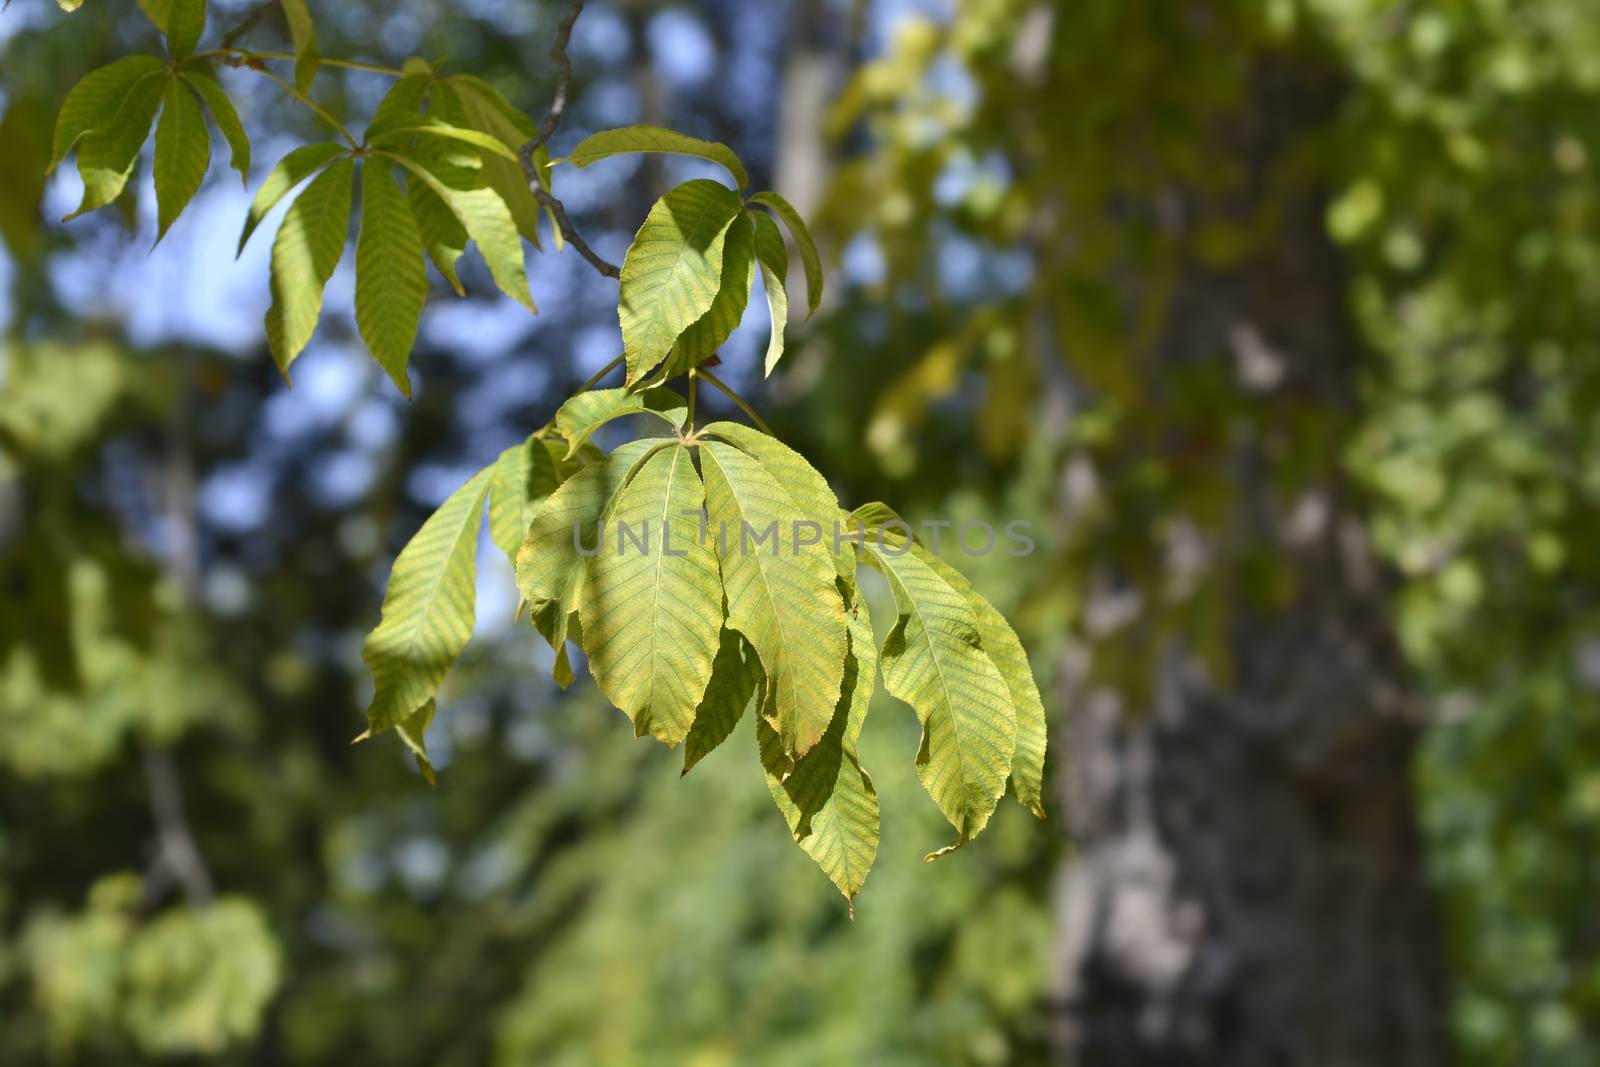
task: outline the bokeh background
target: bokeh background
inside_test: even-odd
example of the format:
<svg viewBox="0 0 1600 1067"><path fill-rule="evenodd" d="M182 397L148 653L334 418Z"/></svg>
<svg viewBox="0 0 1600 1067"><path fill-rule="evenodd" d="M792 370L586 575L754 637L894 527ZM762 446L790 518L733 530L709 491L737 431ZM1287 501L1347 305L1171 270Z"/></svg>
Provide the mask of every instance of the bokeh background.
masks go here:
<svg viewBox="0 0 1600 1067"><path fill-rule="evenodd" d="M862 744L884 804L879 861L853 912L788 838L756 763L750 723L687 778L582 681L557 691L541 641L515 622L512 575L484 536L476 634L427 737L442 779L429 790L398 743L352 746L371 687L358 654L394 554L432 508L620 350L614 287L570 252L529 253L537 318L498 298L475 262L460 301L434 279L406 404L359 347L349 262L334 276L320 332L286 389L264 350L267 240L233 255L249 194L218 161L194 207L158 246L147 170L113 209L63 224L80 191L71 167L44 176L55 109L82 73L159 40L132 0L90 0L69 17L48 0L14 0L0 15L0 1054L5 1063L514 1064L1592 1064L1600 1061L1600 575L1590 543L1600 512L1600 8L1588 0L1115 0L831 0L590 3L571 40L576 82L555 155L596 129L646 121L725 141L811 220L829 269L828 300L764 381L765 303L756 298L719 371L829 476L847 506L884 498L909 517L1031 521L1040 547L1032 557L951 558L1018 625L1054 727L1046 824L1008 801L977 843L924 867L948 831L914 779L915 716L881 695ZM536 117L551 97L554 0L313 2L325 54L397 64L412 53L483 75ZM617 263L652 199L703 165L650 156L557 173L556 190L599 252ZM252 182L313 126L251 71L222 70L256 144ZM370 73L322 73L317 98L360 122L388 84ZM214 0L212 22L227 25L251 5ZM280 45L275 14L246 43Z"/></svg>

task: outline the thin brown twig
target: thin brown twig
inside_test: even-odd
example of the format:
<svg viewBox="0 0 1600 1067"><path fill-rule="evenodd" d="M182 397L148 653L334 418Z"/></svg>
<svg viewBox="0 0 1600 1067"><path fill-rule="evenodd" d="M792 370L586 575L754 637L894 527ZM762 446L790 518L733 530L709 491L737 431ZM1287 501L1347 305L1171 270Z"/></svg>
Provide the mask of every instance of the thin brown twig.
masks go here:
<svg viewBox="0 0 1600 1067"><path fill-rule="evenodd" d="M620 277L620 269L596 253L583 239L571 222L561 201L546 189L537 168L536 155L547 143L558 127L567 103L572 71L568 50L574 26L583 9L585 0L573 0L567 13L558 25L555 40L549 54L557 69L557 83L551 103L534 137L520 147L519 161L530 190L539 202L546 207L563 236L602 276L616 278Z"/></svg>

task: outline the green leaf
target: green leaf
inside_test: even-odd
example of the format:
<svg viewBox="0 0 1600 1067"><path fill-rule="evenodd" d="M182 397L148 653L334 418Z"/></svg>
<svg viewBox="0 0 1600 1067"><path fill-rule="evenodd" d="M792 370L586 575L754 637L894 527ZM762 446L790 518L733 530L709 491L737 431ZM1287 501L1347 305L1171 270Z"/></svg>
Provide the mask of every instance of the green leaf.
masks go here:
<svg viewBox="0 0 1600 1067"><path fill-rule="evenodd" d="M769 377L783 353L788 307L786 284L788 265L787 249L774 221L766 214L753 214L755 237L755 254L761 270L763 285L770 312L771 332L764 364L764 373Z"/></svg>
<svg viewBox="0 0 1600 1067"><path fill-rule="evenodd" d="M594 133L578 145L569 156L553 162L569 162L581 169L601 160L623 154L648 153L662 153L694 156L716 163L727 169L741 189L748 184L748 176L738 157L726 146L720 143L701 140L670 130L648 125L636 125Z"/></svg>
<svg viewBox="0 0 1600 1067"><path fill-rule="evenodd" d="M763 678L759 658L746 640L736 631L725 628L721 632L717 654L713 662L711 676L699 705L694 712L693 723L685 741L683 774L687 774L698 762L715 749L732 733Z"/></svg>
<svg viewBox="0 0 1600 1067"><path fill-rule="evenodd" d="M455 126L427 114L398 117L380 127L376 124L368 130L367 139L370 145L392 147L410 137L419 136L438 137L461 142L513 161L518 156L495 137L477 130Z"/></svg>
<svg viewBox="0 0 1600 1067"><path fill-rule="evenodd" d="M445 201L431 189L427 182L408 170L405 181L407 198L418 228L420 238L429 258L457 295L466 295L456 270L456 264L464 253L469 239L465 229Z"/></svg>
<svg viewBox="0 0 1600 1067"><path fill-rule="evenodd" d="M471 636L475 620L476 543L491 474L484 469L455 491L427 520L394 560L378 626L367 636L361 653L377 684L368 712L370 736L402 723L435 698L441 682Z"/></svg>
<svg viewBox="0 0 1600 1067"><path fill-rule="evenodd" d="M1025 651L1016 633L1001 613L969 584L965 584L964 593L976 616L983 648L1009 689L1017 724L1015 751L1011 771L1011 784L1018 801L1038 818L1045 818L1042 796L1042 783L1048 736L1044 707ZM955 575L954 569L940 561L943 570Z"/></svg>
<svg viewBox="0 0 1600 1067"><path fill-rule="evenodd" d="M342 256L347 238L354 172L354 161L348 155L330 162L290 206L273 244L270 284L273 299L265 318L269 348L280 370L287 380L288 368L310 340L319 318L324 288Z"/></svg>
<svg viewBox="0 0 1600 1067"><path fill-rule="evenodd" d="M753 456L720 440L706 440L700 451L710 525L720 559L727 602L728 627L739 631L756 649L773 695L770 713L786 754L796 759L812 747L827 729L839 696L847 646L844 605L835 583L835 567L822 543L805 543L794 525L805 517L781 483ZM756 540L770 531L774 539L770 545Z"/></svg>
<svg viewBox="0 0 1600 1067"><path fill-rule="evenodd" d="M824 281L822 266L815 244L804 221L796 210L785 199L775 192L768 191L756 194L750 198L751 202L760 204L775 213L785 224L799 251L807 280L808 316L816 311L822 298Z"/></svg>
<svg viewBox="0 0 1600 1067"><path fill-rule="evenodd" d="M425 72L403 75L390 87L381 100L365 133L367 144L373 143L376 135L400 126L425 121L427 117L422 110L428 98L431 79Z"/></svg>
<svg viewBox="0 0 1600 1067"><path fill-rule="evenodd" d="M673 378L709 359L731 334L743 317L753 279L754 265L754 246L751 228L742 211L730 225L725 235L722 272L718 292L710 308L683 332L674 345L659 373L661 380Z"/></svg>
<svg viewBox="0 0 1600 1067"><path fill-rule="evenodd" d="M145 54L125 57L87 74L68 93L56 120L49 171L53 171L81 138L92 132L110 127L133 86L148 76L161 73L165 67L159 59Z"/></svg>
<svg viewBox="0 0 1600 1067"><path fill-rule="evenodd" d="M984 828L1006 786L1015 748L1017 721L1009 688L982 646L978 620L967 598L944 577L936 557L897 529L883 525L895 516L881 505L869 505L851 514L866 525L866 558L887 577L898 608L898 618L881 651L882 678L889 692L914 708L924 729L916 760L918 776L938 807L958 832L954 843L926 857L931 859L964 845Z"/></svg>
<svg viewBox="0 0 1600 1067"><path fill-rule="evenodd" d="M62 11L70 14L79 9L82 5L83 0L56 0L58 6Z"/></svg>
<svg viewBox="0 0 1600 1067"><path fill-rule="evenodd" d="M153 167L155 188L158 204L158 243L201 186L210 161L210 139L198 97L180 77L167 80L161 117L157 126Z"/></svg>
<svg viewBox="0 0 1600 1067"><path fill-rule="evenodd" d="M281 0L281 4L290 33L296 55L294 78L296 88L302 95L308 91L316 75L320 59L313 22L305 0Z"/></svg>
<svg viewBox="0 0 1600 1067"><path fill-rule="evenodd" d="M419 160L397 153L385 152L379 154L400 164L445 202L478 249L499 290L533 312L537 311L528 289L522 245L515 224L502 200L475 172L443 163Z"/></svg>
<svg viewBox="0 0 1600 1067"><path fill-rule="evenodd" d="M689 448L676 444L655 453L619 493L600 552L590 560L578 604L585 649L593 676L606 696L634 722L636 736L652 735L670 746L685 739L710 678L722 626L723 599L717 559L709 543L701 538L700 515L705 505L704 491Z"/></svg>
<svg viewBox="0 0 1600 1067"><path fill-rule="evenodd" d="M165 34L169 23L172 0L138 0L139 6L157 30Z"/></svg>
<svg viewBox="0 0 1600 1067"><path fill-rule="evenodd" d="M627 359L629 384L636 382L660 363L679 336L711 307L721 286L724 236L742 207L737 193L716 182L700 179L678 185L655 203L626 254L620 277L619 316Z"/></svg>
<svg viewBox="0 0 1600 1067"><path fill-rule="evenodd" d="M442 79L436 86L439 116L452 124L477 130L495 137L513 152L537 135L537 127L533 120L516 109L489 83L475 76L462 74ZM519 163L505 158L497 152L483 157L483 178L506 204L521 235L536 247L540 247L538 228L539 206ZM542 146L535 160L536 174L543 186L550 188L549 175L542 167L548 160L548 153ZM558 252L561 248L559 231L555 231Z"/></svg>
<svg viewBox="0 0 1600 1067"><path fill-rule="evenodd" d="M247 215L247 219L240 237L237 252L241 252L250 237L267 213L286 195L301 182L347 150L342 144L325 142L303 145L289 152L270 171L257 191Z"/></svg>
<svg viewBox="0 0 1600 1067"><path fill-rule="evenodd" d="M494 466L490 502L490 530L495 543L503 550L514 565L534 513L559 486L562 479L553 456L539 437L531 434L527 439L504 450Z"/></svg>
<svg viewBox="0 0 1600 1067"><path fill-rule="evenodd" d="M77 168L84 184L84 194L79 206L67 219L74 218L110 203L121 193L136 164L142 146L148 136L168 80L160 74L146 74L133 82L126 91L114 117L108 126L94 130L83 137L77 147Z"/></svg>
<svg viewBox="0 0 1600 1067"><path fill-rule="evenodd" d="M204 30L206 19L206 0L168 0L168 11L166 20L162 27L167 38L169 49L174 60L181 62L192 54Z"/></svg>
<svg viewBox="0 0 1600 1067"><path fill-rule="evenodd" d="M403 395L412 396L406 367L428 290L423 247L408 201L396 184L386 157L373 157L363 167L361 221L356 252L355 314L361 337Z"/></svg>
<svg viewBox="0 0 1600 1067"><path fill-rule="evenodd" d="M437 785L436 773L427 755L425 744L425 734L435 715L436 709L436 701L430 698L424 705L395 727L397 734L408 749L412 752L422 776L429 785Z"/></svg>
<svg viewBox="0 0 1600 1067"><path fill-rule="evenodd" d="M196 65L181 76L199 95L230 148L230 165L240 172L241 182L247 184L251 153L248 136L232 103L208 66Z"/></svg>
<svg viewBox="0 0 1600 1067"><path fill-rule="evenodd" d="M875 859L879 838L879 806L873 782L858 760L857 745L876 684L877 659L870 622L858 603L851 601L848 617L849 645L838 707L822 739L790 767L779 737L764 718L757 721L757 735L768 787L794 838L850 901L863 885Z"/></svg>
<svg viewBox="0 0 1600 1067"><path fill-rule="evenodd" d="M743 424L720 421L704 426L704 433L727 441L753 455L787 492L803 518L817 524L821 531L822 544L832 555L837 576L850 587L854 585L857 560L850 543L836 537L839 533L840 506L836 495L824 477L800 454L775 438Z"/></svg>
<svg viewBox="0 0 1600 1067"><path fill-rule="evenodd" d="M594 546L598 524L608 519L617 497L644 459L669 443L644 438L622 445L601 462L592 463L569 477L535 513L516 558L516 579L523 599L537 608L548 603L549 621L539 630L559 653L567 637L569 616L576 609L589 558L581 554L575 542L581 538L586 550Z"/></svg>
<svg viewBox="0 0 1600 1067"><path fill-rule="evenodd" d="M554 421L555 430L568 442L567 458L573 457L587 440L600 426L619 417L642 413L654 414L676 428L683 427L687 412L686 400L678 394L665 388L652 388L634 392L620 388L592 390L572 396L558 409Z"/></svg>

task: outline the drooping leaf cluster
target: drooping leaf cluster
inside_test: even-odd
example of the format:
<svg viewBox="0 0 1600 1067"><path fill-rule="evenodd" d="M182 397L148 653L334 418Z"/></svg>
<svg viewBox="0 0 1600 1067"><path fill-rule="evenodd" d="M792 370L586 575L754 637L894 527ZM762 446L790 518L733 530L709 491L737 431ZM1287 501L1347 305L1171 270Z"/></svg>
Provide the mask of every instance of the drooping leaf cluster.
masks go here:
<svg viewBox="0 0 1600 1067"><path fill-rule="evenodd" d="M859 890L876 854L879 806L856 749L880 669L887 689L914 708L924 730L917 772L962 845L982 831L1010 780L1021 803L1041 815L1044 711L1018 638L1001 616L883 504L845 514L823 475L773 436L730 422L693 426L694 389L701 378L742 402L707 369L743 317L758 265L773 326L764 361L769 375L782 356L788 308L786 228L804 267L808 314L823 294L822 263L801 216L776 192L744 193L748 172L730 148L647 125L593 134L564 159L580 169L624 153L688 154L722 166L735 184L699 178L674 187L652 205L618 272L624 386L577 393L540 429L467 481L424 524L394 562L380 622L363 649L376 681L366 736L394 729L433 780L424 743L442 681L474 631L475 547L486 504L493 539L514 563L526 615L555 652L554 678L565 687L575 678L566 645L576 639L602 692L631 718L636 733L685 747L685 771L718 746L754 703L761 765L792 834L848 898ZM229 47L196 52L207 25L204 0L140 0L167 40L169 57L131 56L87 75L68 95L57 124L51 166L75 150L86 193L76 215L111 203L126 187L157 113L154 176L163 236L198 190L210 162L207 110L248 178L249 139L211 67L218 62L263 72L339 134L289 151L260 182L241 235L240 250L272 209L294 193L273 242L265 336L284 376L317 329L325 288L344 255L352 213L360 214L355 251L355 319L363 340L399 390L409 397L408 360L428 293L427 262L460 294L458 263L470 241L502 292L532 311L522 241L538 245L541 201L559 248L564 226L550 191L545 133L484 80L411 59L400 70L375 69L396 79L359 137L307 96L321 68L341 63L321 55L305 0L282 0L294 55L265 55ZM893 592L898 619L878 647L855 581L860 562L881 571ZM642 439L605 454L588 440L605 422L639 413L665 420L674 436ZM267 60L293 59L293 83L266 70ZM663 383L688 376L689 400Z"/></svg>

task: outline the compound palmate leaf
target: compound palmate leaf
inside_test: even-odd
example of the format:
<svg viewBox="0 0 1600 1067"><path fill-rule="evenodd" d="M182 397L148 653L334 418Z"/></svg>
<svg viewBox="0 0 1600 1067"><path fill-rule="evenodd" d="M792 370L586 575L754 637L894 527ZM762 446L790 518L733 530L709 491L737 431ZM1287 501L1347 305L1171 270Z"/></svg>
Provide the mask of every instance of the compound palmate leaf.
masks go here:
<svg viewBox="0 0 1600 1067"><path fill-rule="evenodd" d="M725 236L730 225L743 209L738 193L717 182L701 179L681 184L655 203L625 256L620 276L619 317L627 360L629 385L640 380L664 359L680 335L708 311L720 290Z"/></svg>
<svg viewBox="0 0 1600 1067"><path fill-rule="evenodd" d="M849 900L859 892L875 859L879 836L879 806L873 782L857 758L857 745L876 685L877 661L871 625L859 603L852 599L847 617L849 644L839 702L823 738L788 769L780 738L764 716L756 725L761 759L771 793L796 841Z"/></svg>
<svg viewBox="0 0 1600 1067"><path fill-rule="evenodd" d="M426 521L394 561L383 605L381 621L364 642L362 657L375 677L376 689L368 711L370 737L402 723L434 699L441 682L471 636L475 619L476 543L492 473L484 469L457 490Z"/></svg>
<svg viewBox="0 0 1600 1067"><path fill-rule="evenodd" d="M777 731L785 756L797 759L817 743L831 721L839 697L847 648L844 602L835 584L836 570L827 548L803 526L809 519L779 481L753 455L719 440L706 440L700 450L710 530L721 564L730 628L739 631L756 649L766 676L769 697L763 709Z"/></svg>
<svg viewBox="0 0 1600 1067"><path fill-rule="evenodd" d="M899 615L881 650L881 668L887 690L914 708L924 729L916 759L918 775L928 793L958 833L955 842L929 856L929 860L964 844L982 831L1006 787L1016 745L1017 717L1009 687L983 648L978 618L966 596L946 579L936 557L902 531L909 530L883 505L868 505L850 516L866 527L865 556L889 581Z"/></svg>
<svg viewBox="0 0 1600 1067"><path fill-rule="evenodd" d="M83 137L94 131L107 128L112 124L131 87L146 76L159 75L163 69L162 61L152 56L136 55L123 58L86 74L69 92L57 117L49 169L53 170Z"/></svg>
<svg viewBox="0 0 1600 1067"><path fill-rule="evenodd" d="M84 184L84 193L79 206L68 218L73 218L111 203L122 191L132 173L157 112L168 80L162 73L148 73L133 81L126 89L112 118L84 135L77 145L77 168Z"/></svg>
<svg viewBox="0 0 1600 1067"><path fill-rule="evenodd" d="M408 200L395 182L388 158L377 154L366 162L362 175L361 222L356 251L355 315L362 338L391 379L408 399L412 393L406 366L428 290L423 246Z"/></svg>
<svg viewBox="0 0 1600 1067"><path fill-rule="evenodd" d="M694 713L692 726L685 741L683 774L687 774L698 762L715 749L731 734L763 679L759 658L746 640L736 631L725 628L720 633L719 645L705 693Z"/></svg>
<svg viewBox="0 0 1600 1067"><path fill-rule="evenodd" d="M707 311L680 335L658 373L660 380L672 379L709 359L734 331L744 314L753 278L754 242L750 225L745 214L741 212L728 227L724 240L722 273L718 293Z"/></svg>
<svg viewBox="0 0 1600 1067"><path fill-rule="evenodd" d="M493 468L490 508L490 526L492 539L507 555L513 565L535 511L561 484L562 474L544 440L536 434L503 450Z"/></svg>
<svg viewBox="0 0 1600 1067"><path fill-rule="evenodd" d="M197 95L181 77L167 80L160 120L157 126L153 169L158 208L158 242L199 189L210 161L210 138Z"/></svg>
<svg viewBox="0 0 1600 1067"><path fill-rule="evenodd" d="M265 319L269 348L281 372L287 377L288 369L312 337L320 313L324 289L343 254L348 231L355 161L346 155L331 162L309 184L289 208L274 240L270 276L272 302Z"/></svg>
<svg viewBox="0 0 1600 1067"><path fill-rule="evenodd" d="M606 696L632 719L637 736L649 734L672 746L685 739L711 676L722 624L723 600L717 558L701 533L699 515L705 506L704 491L689 448L674 444L651 455L619 494L598 553L589 561L580 599L583 645L594 677Z"/></svg>

